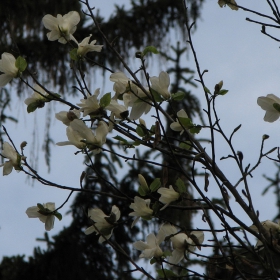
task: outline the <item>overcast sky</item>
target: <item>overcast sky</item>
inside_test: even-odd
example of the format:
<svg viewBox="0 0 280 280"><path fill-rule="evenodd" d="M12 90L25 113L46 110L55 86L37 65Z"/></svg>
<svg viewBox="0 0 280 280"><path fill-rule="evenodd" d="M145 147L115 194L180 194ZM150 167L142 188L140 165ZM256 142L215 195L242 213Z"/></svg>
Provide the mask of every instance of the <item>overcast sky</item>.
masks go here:
<svg viewBox="0 0 280 280"><path fill-rule="evenodd" d="M256 16L240 11L233 11L227 7L221 9L218 5L216 0L207 0L202 11L202 19L197 21L197 30L193 36L193 40L201 68L210 71L204 76L206 85L211 91L220 80L224 80L224 87L230 92L217 100L217 110L226 133L229 135L235 127L242 123L242 127L234 139L235 149L243 152L245 163L255 163L257 159L262 135L267 134L271 136L266 145L266 151L279 144L279 122L267 123L263 121L264 112L256 103L258 97L271 93L280 96L279 62L279 44L260 33L260 26L245 21L246 16L259 20ZM29 207L40 203L52 201L59 205L64 202L69 193L54 188L43 186L37 183L32 186L24 174L14 172L8 176L1 177L0 216L0 257L18 254L31 255L35 245L45 247L34 239L44 236L44 224L34 219L28 219L24 211ZM66 185L74 187L79 187L79 176L84 169L82 155L73 156L77 148L71 147L54 147L52 151L52 171L48 175L42 154L40 159L39 172L48 179ZM17 147L25 139L28 143L26 150L27 155L32 148L32 137L26 139L28 135L32 135L34 116L37 123L38 136L43 133L46 108L39 110L34 114L25 115L25 107L16 101L13 110L22 121L17 125L8 123L7 128ZM263 159L263 166L255 175L251 185L257 208L260 212L261 220L272 219L276 213L274 196L270 195L263 197L259 196L267 182L262 179L262 174L273 175L275 171L273 164ZM102 15L108 15L113 10L113 2L123 3L128 6L129 1L107 1L95 0L94 5L99 8ZM242 5L266 13L270 13L267 6L266 1L243 0ZM55 137L56 142L66 140L65 128L59 121L54 121ZM71 221L70 217L64 216L61 222L56 219L54 229L50 232L51 236L56 234ZM231 179L236 178L237 170L224 160L220 166ZM218 158L230 153L221 140L218 144ZM188 67L194 68L194 62L190 52L185 62ZM199 88L194 90L195 94L200 98L204 107L203 91ZM71 203L69 202L61 211L64 215ZM154 68L152 75L158 75L159 71L166 70L163 66L156 74ZM56 112L66 108L56 106ZM105 88L111 90L111 83L107 84ZM107 92L100 83L101 92ZM39 146L42 147L42 136L39 140Z"/></svg>

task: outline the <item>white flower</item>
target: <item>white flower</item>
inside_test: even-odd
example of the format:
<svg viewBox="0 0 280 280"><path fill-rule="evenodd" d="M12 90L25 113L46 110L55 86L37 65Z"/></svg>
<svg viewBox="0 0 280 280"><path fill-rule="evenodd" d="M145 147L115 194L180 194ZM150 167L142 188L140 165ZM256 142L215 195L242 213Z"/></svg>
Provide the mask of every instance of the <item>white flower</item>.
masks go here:
<svg viewBox="0 0 280 280"><path fill-rule="evenodd" d="M0 72L2 72L4 73L0 75L0 87L2 87L9 83L13 78L17 77L19 69L15 66L16 61L15 57L11 54L6 52L2 54L0 62Z"/></svg>
<svg viewBox="0 0 280 280"><path fill-rule="evenodd" d="M83 121L78 119L74 119L67 128L66 131L67 136L69 141L59 142L55 144L59 146L69 145L73 145L77 147L78 148L83 149L87 147L91 150L96 154L100 152L102 150L97 147L101 147L106 141L106 137L108 133L108 128L107 124L103 121L100 121L98 124L96 131L95 130L96 135L94 135L93 131L85 125Z"/></svg>
<svg viewBox="0 0 280 280"><path fill-rule="evenodd" d="M116 93L117 97L119 94L123 94L126 90L128 86L129 81L131 86L132 84L132 83L130 79L122 72L116 72L110 75L110 80L115 83L114 84L113 88Z"/></svg>
<svg viewBox="0 0 280 280"><path fill-rule="evenodd" d="M127 107L118 103L115 99L111 99L110 104L104 108L110 111L115 115L113 116L119 119L123 119L125 117L126 111L128 116L128 112Z"/></svg>
<svg viewBox="0 0 280 280"><path fill-rule="evenodd" d="M93 226L91 226L84 231L86 235L90 234L94 232L97 234L102 234L99 238L99 243L101 243L110 238L112 234L113 229L117 221L119 220L120 216L120 211L118 207L114 205L112 208L110 216L105 215L103 211L100 209L89 209L88 212L88 216L91 220L95 222Z"/></svg>
<svg viewBox="0 0 280 280"><path fill-rule="evenodd" d="M41 222L45 223L45 229L46 231L50 231L54 226L54 221L55 217L54 214L50 214L55 210L55 203L49 202L45 204L43 204L44 209L44 213L40 210L38 206L34 206L30 207L26 210L26 214L27 214L29 218L39 218Z"/></svg>
<svg viewBox="0 0 280 280"><path fill-rule="evenodd" d="M188 116L184 109L181 109L181 110L177 112L177 117L176 122L174 122L170 124L170 128L175 131L180 131L180 133L181 135L184 131L184 126L181 125L178 119L178 118L187 119L188 117ZM187 128L186 126L185 128Z"/></svg>
<svg viewBox="0 0 280 280"><path fill-rule="evenodd" d="M46 99L47 101L46 96L48 96L48 95L43 88L42 89L39 85L35 84L33 87L35 90L32 96L26 99L25 99L24 103L27 105L29 105L36 102L36 103L42 101L44 102Z"/></svg>
<svg viewBox="0 0 280 280"><path fill-rule="evenodd" d="M92 35L89 35L91 36L85 38L82 42L78 44L78 48L77 53L79 56L84 56L89 52L93 52L93 51L97 52L101 52L103 45L95 45L96 41L97 40L93 40L89 45L89 41Z"/></svg>
<svg viewBox="0 0 280 280"><path fill-rule="evenodd" d="M163 254L163 253L159 245L164 239L164 236L162 235L160 236L159 234L157 237L153 234L149 234L146 238L146 243L142 241L138 241L133 243L134 248L138 249L136 250L144 251L140 254L139 258L145 258L150 259L154 257L156 258L160 258Z"/></svg>
<svg viewBox="0 0 280 280"><path fill-rule="evenodd" d="M100 88L99 88L97 89L96 89L93 95L90 95L88 94L86 99L80 99L81 103L77 104L77 105L82 108L80 109L83 113L83 117L87 116L88 115L97 111L100 107L98 99L97 100L99 93L100 95Z"/></svg>
<svg viewBox="0 0 280 280"><path fill-rule="evenodd" d="M159 231L163 231L164 235L166 236L170 236L173 248L172 256L169 257L168 261L173 264L177 264L184 258L184 254L186 250L190 251L194 251L196 249L196 245L200 244L203 242L204 238L204 233L201 231L194 231L189 234L195 239L198 244L195 243L192 238L188 237L185 233L177 233L177 229L173 226L169 224L163 224Z"/></svg>
<svg viewBox="0 0 280 280"><path fill-rule="evenodd" d="M139 219L140 217L147 220L151 219L153 212L153 210L149 208L150 203L150 199L147 199L145 200L137 196L135 196L134 199L134 203L131 203L131 205L129 207L135 211L129 214L129 216L135 216L136 218L133 222L131 227L133 227Z"/></svg>
<svg viewBox="0 0 280 280"><path fill-rule="evenodd" d="M280 98L279 98L273 94L268 94L266 97L262 96L257 99L257 103L262 109L266 111L266 113L264 117L264 121L270 122L274 122L275 121L279 118L280 114L280 111L276 110L274 106L276 106L275 105L280 107Z"/></svg>
<svg viewBox="0 0 280 280"><path fill-rule="evenodd" d="M267 220L262 222L261 223L265 230L267 230L271 236L277 239L280 239L280 219L277 224L269 220ZM257 232L259 232L258 228L254 225L253 225L249 227L251 228L251 229ZM256 246L257 247L261 247L263 243L259 240L258 239Z"/></svg>
<svg viewBox="0 0 280 280"><path fill-rule="evenodd" d="M66 111L62 111L60 112L55 114L55 117L59 120L63 122L66 126L69 126L72 120L80 118L80 111L75 109L73 110Z"/></svg>
<svg viewBox="0 0 280 280"><path fill-rule="evenodd" d="M72 11L64 15L58 14L57 17L53 17L53 16L49 14L44 16L42 20L43 24L44 24L45 28L49 29L51 32L47 33L48 40L52 41L59 40L57 41L63 44L67 43L67 41L72 40L76 42L78 44L72 34L76 31L76 26L79 22L80 20L80 16L77 11Z"/></svg>
<svg viewBox="0 0 280 280"><path fill-rule="evenodd" d="M166 204L163 208L159 209L161 210L165 209L170 203L177 200L180 196L180 194L174 190L172 186L170 184L169 188L164 188L162 187L157 190L158 193L162 195L161 196L159 199L160 202L164 204Z"/></svg>
<svg viewBox="0 0 280 280"><path fill-rule="evenodd" d="M170 80L169 76L167 72L162 71L161 73L160 71L159 77L153 76L155 77L150 77L151 84L151 88L156 91L166 99L169 99L170 97L170 93L168 90L168 88L170 84Z"/></svg>
<svg viewBox="0 0 280 280"><path fill-rule="evenodd" d="M130 114L130 119L135 120L139 118L140 118L143 113L147 114L150 110L152 106L148 103L140 99L143 99L149 101L150 101L145 93L139 88L122 72L117 72L112 74L111 73L110 80L115 83L114 84L113 88L116 93L115 99L116 98L121 94L123 94L123 99L125 107L132 107Z"/></svg>
<svg viewBox="0 0 280 280"><path fill-rule="evenodd" d="M21 157L8 142L4 142L3 145L3 149L1 153L3 157L10 159L7 161L2 165L0 165L1 168L3 165L3 176L11 173L13 168L18 171L21 170Z"/></svg>
<svg viewBox="0 0 280 280"><path fill-rule="evenodd" d="M219 3L220 7L223 7L227 5L233 10L238 10L238 7L234 6L238 4L234 1L236 0L226 0L228 1L222 0L218 0L218 5Z"/></svg>

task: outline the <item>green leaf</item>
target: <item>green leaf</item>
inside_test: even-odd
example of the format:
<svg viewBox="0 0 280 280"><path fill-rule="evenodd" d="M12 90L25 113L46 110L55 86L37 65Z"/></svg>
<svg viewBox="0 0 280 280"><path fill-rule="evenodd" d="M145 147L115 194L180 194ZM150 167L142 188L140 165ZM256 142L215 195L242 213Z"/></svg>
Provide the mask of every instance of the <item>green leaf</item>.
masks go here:
<svg viewBox="0 0 280 280"><path fill-rule="evenodd" d="M197 126L192 127L190 130L191 133L196 134L197 134L201 131L202 127L199 125L195 125Z"/></svg>
<svg viewBox="0 0 280 280"><path fill-rule="evenodd" d="M184 99L185 95L185 93L183 92L178 92L174 94L171 94L171 98L176 101L180 101Z"/></svg>
<svg viewBox="0 0 280 280"><path fill-rule="evenodd" d="M180 122L185 128L190 128L188 127L193 126L193 124L190 118L184 118L180 117L178 118Z"/></svg>
<svg viewBox="0 0 280 280"><path fill-rule="evenodd" d="M179 145L179 147L183 149L190 150L191 148L190 142L191 143L190 141L185 141L187 142L181 142Z"/></svg>
<svg viewBox="0 0 280 280"><path fill-rule="evenodd" d="M160 178L155 178L157 179L153 179L155 180L151 183L150 188L151 192L153 192L157 191L157 190L160 186L161 185Z"/></svg>
<svg viewBox="0 0 280 280"><path fill-rule="evenodd" d="M138 146L142 143L141 140L137 140L131 143L131 144L135 146Z"/></svg>
<svg viewBox="0 0 280 280"><path fill-rule="evenodd" d="M273 105L274 109L276 109L279 113L280 111L280 104L276 103L273 103Z"/></svg>
<svg viewBox="0 0 280 280"><path fill-rule="evenodd" d="M77 61L79 59L77 53L77 48L72 49L69 53L70 54L70 58L75 61Z"/></svg>
<svg viewBox="0 0 280 280"><path fill-rule="evenodd" d="M211 94L210 90L206 87L204 87L204 91L209 94Z"/></svg>
<svg viewBox="0 0 280 280"><path fill-rule="evenodd" d="M147 53L152 52L150 53L158 54L159 53L157 49L153 46L149 46L145 47L145 48L142 53L142 57L144 57Z"/></svg>
<svg viewBox="0 0 280 280"><path fill-rule="evenodd" d="M186 188L185 184L182 179L178 178L175 183L176 186L179 193L181 194L186 192Z"/></svg>
<svg viewBox="0 0 280 280"><path fill-rule="evenodd" d="M158 92L151 88L151 93L153 96L156 102L160 102L163 101L163 100Z"/></svg>
<svg viewBox="0 0 280 280"><path fill-rule="evenodd" d="M121 144L127 144L128 145L129 144L127 140L118 135L114 137L113 138L120 141L121 142L123 143Z"/></svg>
<svg viewBox="0 0 280 280"><path fill-rule="evenodd" d="M147 188L142 187L144 186L139 186L138 191L138 193L142 196L146 196L148 193L146 189Z"/></svg>
<svg viewBox="0 0 280 280"><path fill-rule="evenodd" d="M59 212L55 212L54 215L57 219L58 217L59 222L60 221L62 220L62 216Z"/></svg>
<svg viewBox="0 0 280 280"><path fill-rule="evenodd" d="M227 90L223 89L219 91L218 94L219 95L224 95L229 91Z"/></svg>
<svg viewBox="0 0 280 280"><path fill-rule="evenodd" d="M106 93L100 100L100 107L104 108L110 104L111 100L111 93L109 92L110 93Z"/></svg>
<svg viewBox="0 0 280 280"><path fill-rule="evenodd" d="M27 106L27 112L29 113L33 112L38 108L38 104L35 102L31 103Z"/></svg>
<svg viewBox="0 0 280 280"><path fill-rule="evenodd" d="M150 263L151 265L157 262L157 259L153 258L150 260Z"/></svg>
<svg viewBox="0 0 280 280"><path fill-rule="evenodd" d="M172 271L167 269L159 269L161 270L157 270L157 272L159 276L160 277L166 279L166 277L177 277L179 276Z"/></svg>
<svg viewBox="0 0 280 280"><path fill-rule="evenodd" d="M61 97L61 95L57 93L52 93L50 96L50 94L46 97L44 101L46 102L50 102L52 100L56 100L56 99Z"/></svg>
<svg viewBox="0 0 280 280"><path fill-rule="evenodd" d="M136 129L136 133L141 137L144 137L146 134L140 125L138 125Z"/></svg>
<svg viewBox="0 0 280 280"><path fill-rule="evenodd" d="M17 57L15 64L15 65L19 70L19 72L23 72L26 68L27 67L27 63L25 59L23 57L19 56L20 57Z"/></svg>
<svg viewBox="0 0 280 280"><path fill-rule="evenodd" d="M45 209L43 205L39 203L37 203L37 207L40 209L38 210L45 211Z"/></svg>

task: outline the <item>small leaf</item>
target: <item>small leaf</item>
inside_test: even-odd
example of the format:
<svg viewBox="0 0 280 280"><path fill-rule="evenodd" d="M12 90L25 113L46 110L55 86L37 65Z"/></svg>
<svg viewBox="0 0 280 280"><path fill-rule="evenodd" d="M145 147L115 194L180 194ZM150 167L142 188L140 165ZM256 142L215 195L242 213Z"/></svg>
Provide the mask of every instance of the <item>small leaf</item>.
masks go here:
<svg viewBox="0 0 280 280"><path fill-rule="evenodd" d="M158 54L159 53L157 49L153 46L149 46L145 47L145 48L142 53L142 57L144 57L147 53L152 52L150 53Z"/></svg>
<svg viewBox="0 0 280 280"><path fill-rule="evenodd" d="M106 93L100 100L100 107L104 108L110 104L111 100L111 93L109 92L110 93Z"/></svg>
<svg viewBox="0 0 280 280"><path fill-rule="evenodd" d="M77 53L77 48L72 49L69 53L70 54L70 58L75 61L77 61L79 59Z"/></svg>
<svg viewBox="0 0 280 280"><path fill-rule="evenodd" d="M175 183L176 186L179 193L181 194L186 192L186 188L185 184L182 179L178 178Z"/></svg>
<svg viewBox="0 0 280 280"><path fill-rule="evenodd" d="M201 131L202 127L199 125L197 125L195 126L191 128L190 127L190 132L193 134L197 134Z"/></svg>
<svg viewBox="0 0 280 280"><path fill-rule="evenodd" d="M141 137L144 137L146 134L140 125L138 125L136 129L136 133Z"/></svg>
<svg viewBox="0 0 280 280"><path fill-rule="evenodd" d="M158 92L151 88L151 93L153 96L156 102L160 102L163 101L163 100Z"/></svg>
<svg viewBox="0 0 280 280"><path fill-rule="evenodd" d="M55 212L54 215L57 219L58 217L59 222L60 221L62 220L62 216L59 212Z"/></svg>
<svg viewBox="0 0 280 280"><path fill-rule="evenodd" d="M193 126L193 124L190 118L184 118L180 117L178 118L181 124L182 125L184 126L182 127L188 128Z"/></svg>
<svg viewBox="0 0 280 280"><path fill-rule="evenodd" d="M219 95L224 95L229 91L227 90L223 89L219 91L218 94Z"/></svg>
<svg viewBox="0 0 280 280"><path fill-rule="evenodd" d="M280 104L276 103L273 103L273 105L274 109L276 109L279 113L280 111Z"/></svg>
<svg viewBox="0 0 280 280"><path fill-rule="evenodd" d="M27 112L29 113L33 112L38 108L38 104L35 102L31 103L27 106Z"/></svg>
<svg viewBox="0 0 280 280"><path fill-rule="evenodd" d="M209 94L211 94L210 90L206 87L204 87L204 91Z"/></svg>
<svg viewBox="0 0 280 280"><path fill-rule="evenodd" d="M171 94L171 98L176 101L180 101L184 99L185 95L185 93L183 92L178 92L174 94Z"/></svg>
<svg viewBox="0 0 280 280"><path fill-rule="evenodd" d="M157 178L155 179L154 180L151 184L150 187L151 192L154 192L160 187L161 183L159 178Z"/></svg>
<svg viewBox="0 0 280 280"><path fill-rule="evenodd" d="M43 205L39 203L37 203L37 207L40 209L38 210L45 211L45 209Z"/></svg>
<svg viewBox="0 0 280 280"><path fill-rule="evenodd" d="M157 262L157 259L153 258L150 260L150 263L151 265Z"/></svg>
<svg viewBox="0 0 280 280"><path fill-rule="evenodd" d="M114 139L118 140L123 144L127 144L128 145L129 144L127 140L118 135L112 138L114 138Z"/></svg>
<svg viewBox="0 0 280 280"><path fill-rule="evenodd" d="M142 196L146 196L148 192L147 192L146 188L142 187L144 186L139 186L138 191L138 193Z"/></svg>
<svg viewBox="0 0 280 280"><path fill-rule="evenodd" d="M19 70L19 72L23 72L26 68L27 67L27 63L25 59L23 57L19 56L20 57L17 57L15 64L15 65Z"/></svg>
<svg viewBox="0 0 280 280"><path fill-rule="evenodd" d="M187 141L185 142L181 142L179 145L179 147L186 150L190 150L191 148L191 144L190 146L191 142Z"/></svg>

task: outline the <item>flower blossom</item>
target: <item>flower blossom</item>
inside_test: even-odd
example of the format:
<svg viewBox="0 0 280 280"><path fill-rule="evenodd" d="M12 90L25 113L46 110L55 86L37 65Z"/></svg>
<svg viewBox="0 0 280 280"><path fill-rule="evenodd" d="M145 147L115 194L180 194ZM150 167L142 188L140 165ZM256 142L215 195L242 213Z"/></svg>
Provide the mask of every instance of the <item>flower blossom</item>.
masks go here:
<svg viewBox="0 0 280 280"><path fill-rule="evenodd" d="M114 84L113 88L116 93L115 98L118 98L119 94L123 96L124 105L126 108L131 107L132 107L129 118L133 120L140 118L142 114L146 114L150 111L151 107L150 102L145 102L145 100L150 101L151 101L143 91L138 87L122 72L116 72L112 74L111 73L110 80L115 83Z"/></svg>
<svg viewBox="0 0 280 280"><path fill-rule="evenodd" d="M169 188L164 188L162 187L157 190L158 193L161 194L161 198L160 196L159 201L164 204L166 205L159 210L161 210L165 209L171 202L178 200L178 199L180 196L180 194L174 190L174 189L170 184Z"/></svg>
<svg viewBox="0 0 280 280"><path fill-rule="evenodd" d="M29 105L33 103L41 104L41 108L43 106L44 106L45 101L49 99L46 98L48 95L43 88L42 88L37 84L36 83L33 87L35 91L34 92L32 96L26 99L25 99L24 103L27 105ZM40 106L40 105L38 106L39 108Z"/></svg>
<svg viewBox="0 0 280 280"><path fill-rule="evenodd" d="M262 109L266 111L264 118L264 121L270 122L274 122L275 121L279 118L280 114L280 98L279 98L273 94L268 94L266 97L262 96L257 99L257 103Z"/></svg>
<svg viewBox="0 0 280 280"><path fill-rule="evenodd" d="M64 15L58 14L57 17L51 16L53 15L48 14L43 17L42 21L46 29L51 30L49 31L51 32L47 33L48 40L53 41L58 40L59 43L65 44L70 40L74 41L78 44L76 40L73 36L72 34L76 31L76 26L79 22L80 20L80 16L77 11L72 11Z"/></svg>
<svg viewBox="0 0 280 280"><path fill-rule="evenodd" d="M94 113L98 112L98 110L100 107L98 97L100 93L100 88L96 89L93 95L90 95L88 94L86 99L80 99L81 103L77 104L80 108L81 107L80 111L83 112L83 117L84 117L92 113L94 114Z"/></svg>
<svg viewBox="0 0 280 280"><path fill-rule="evenodd" d="M113 116L119 119L123 119L128 113L127 107L118 103L115 99L111 99L110 104L105 108L110 111L115 115Z"/></svg>
<svg viewBox="0 0 280 280"><path fill-rule="evenodd" d="M163 253L159 245L164 239L165 236L164 235L159 233L156 237L154 234L149 234L146 238L146 242L140 241L134 242L133 245L135 249L142 251L142 252L139 257L140 258L145 258L150 259L154 257L156 258L160 258L163 254Z"/></svg>
<svg viewBox="0 0 280 280"><path fill-rule="evenodd" d="M269 232L270 235L274 238L279 240L280 238L280 219L277 224L269 220L267 220L262 222L261 223L265 230ZM253 225L249 227L251 228L251 229L257 232L259 232L258 228L254 225ZM262 247L262 243L263 244L260 240L258 240L256 246L257 247Z"/></svg>
<svg viewBox="0 0 280 280"><path fill-rule="evenodd" d="M96 41L97 40L93 40L90 44L89 41L92 35L89 35L91 36L85 38L82 42L78 44L77 55L81 56L85 56L88 52L93 52L93 51L97 52L101 52L103 45L95 45Z"/></svg>
<svg viewBox="0 0 280 280"><path fill-rule="evenodd" d="M174 122L170 124L170 128L175 131L180 131L180 135L184 132L184 128L187 129L187 126L184 126L184 122L182 123L181 119L188 119L188 116L184 109L181 109L181 110L177 112L177 117L176 122ZM179 121L180 118L181 124Z"/></svg>
<svg viewBox="0 0 280 280"><path fill-rule="evenodd" d="M157 92L161 95L166 99L169 99L170 97L170 93L168 90L168 88L170 84L170 80L169 76L167 72L162 71L161 73L160 71L159 77L153 76L155 77L150 77L151 84L151 88Z"/></svg>
<svg viewBox="0 0 280 280"><path fill-rule="evenodd" d="M190 251L194 251L198 245L202 243L204 239L204 233L201 231L192 231L189 236L193 236L193 239L184 233L178 233L176 228L173 226L169 224L163 224L161 228L160 229L161 232L162 230L165 236L170 236L170 239L172 243L173 249L172 254L169 258L168 261L173 264L178 264L184 257L185 252L186 250ZM194 238L196 241L195 243L193 240Z"/></svg>
<svg viewBox="0 0 280 280"><path fill-rule="evenodd" d="M1 168L3 165L3 176L5 175L9 175L12 171L13 168L18 171L22 170L21 169L21 160L22 158L8 142L4 142L3 145L3 149L1 153L2 156L9 159L9 161L7 161L2 165L0 165Z"/></svg>
<svg viewBox="0 0 280 280"><path fill-rule="evenodd" d="M2 72L4 73L0 75L0 87L2 87L9 83L13 78L17 77L19 70L16 66L16 60L14 56L11 54L6 52L2 54L0 62L0 72Z"/></svg>
<svg viewBox="0 0 280 280"><path fill-rule="evenodd" d="M219 4L221 8L227 5L233 10L238 10L238 7L236 5L238 4L234 1L236 0L225 0L227 1L223 0L218 0L218 4Z"/></svg>
<svg viewBox="0 0 280 280"><path fill-rule="evenodd" d="M108 128L107 124L103 121L99 122L95 132L96 135L94 135L93 131L85 125L83 121L79 119L74 119L67 128L66 131L67 136L69 141L59 142L55 144L59 146L69 145L73 145L81 149L87 148L92 151L96 154L100 152L101 151L100 147L106 142L106 137L108 133Z"/></svg>
<svg viewBox="0 0 280 280"><path fill-rule="evenodd" d="M94 223L95 224L91 226L86 229L85 232L86 235L90 234L94 232L98 235L99 233L100 235L99 240L99 244L105 241L111 237L112 233L117 221L119 220L120 216L120 211L118 207L114 205L112 208L110 216L105 215L103 211L100 209L93 209L93 208L88 210L88 216Z"/></svg>
<svg viewBox="0 0 280 280"><path fill-rule="evenodd" d="M59 120L64 124L67 126L69 126L72 120L80 118L80 111L75 109L73 110L66 111L62 111L60 112L55 114L55 117Z"/></svg>
<svg viewBox="0 0 280 280"><path fill-rule="evenodd" d="M26 214L27 214L29 218L39 218L41 222L45 223L45 229L46 231L50 231L54 226L55 214L53 213L55 210L55 203L49 202L47 203L42 205L44 209L45 210L40 209L38 206L34 206L30 207L26 210Z"/></svg>
<svg viewBox="0 0 280 280"><path fill-rule="evenodd" d="M150 203L150 199L147 199L145 200L137 196L135 196L134 199L134 203L131 203L131 205L129 207L135 211L129 214L129 216L134 216L136 217L134 221L133 222L131 227L133 227L140 218L140 217L146 220L148 220L152 218L153 210L149 208Z"/></svg>

